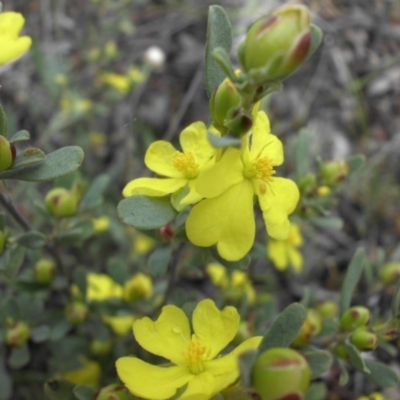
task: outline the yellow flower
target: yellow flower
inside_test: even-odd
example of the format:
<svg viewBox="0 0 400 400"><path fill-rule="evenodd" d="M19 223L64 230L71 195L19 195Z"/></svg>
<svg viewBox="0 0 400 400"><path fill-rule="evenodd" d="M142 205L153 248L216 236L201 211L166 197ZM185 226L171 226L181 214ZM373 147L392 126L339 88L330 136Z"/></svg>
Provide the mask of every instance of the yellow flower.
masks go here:
<svg viewBox="0 0 400 400"><path fill-rule="evenodd" d="M146 317L135 321L133 327L135 338L142 347L154 354L169 359L173 366L157 366L149 364L135 357L123 357L117 360L117 371L119 376L131 393L139 397L156 400L168 399L174 395L178 389L188 385L178 399L208 400L237 380L240 374L237 357L244 351L257 348L263 337L255 337L248 339L227 355L219 356L220 352L232 341L238 331L240 319L238 312L234 307L229 306L220 311L209 298L200 302L194 310L192 322L194 332L192 335L189 322L184 312L173 304L163 307L160 317L154 322Z"/></svg>
<svg viewBox="0 0 400 400"><path fill-rule="evenodd" d="M250 251L255 239L255 224L253 200L257 195L269 236L279 240L287 239L290 223L287 216L295 210L299 197L299 191L295 183L289 179L274 177L275 173L274 167L283 164L283 149L282 144L278 138L270 133L269 120L264 112L258 112L252 132L244 136L242 149L228 148L223 154L220 160L212 167L201 174L197 180L195 189L204 200L195 206L191 211L186 222L186 230L189 240L194 244L201 247L208 247L216 244L218 252L224 259L233 261L241 259Z"/></svg>
<svg viewBox="0 0 400 400"><path fill-rule="evenodd" d="M124 288L124 299L129 302L134 301L145 298L147 299L151 297L153 293L153 285L152 281L150 277L142 273L137 273L129 280L125 283Z"/></svg>
<svg viewBox="0 0 400 400"><path fill-rule="evenodd" d="M218 263L214 262L210 263L206 266L206 270L213 284L223 289L226 289L229 285L229 281L226 268L222 265Z"/></svg>
<svg viewBox="0 0 400 400"><path fill-rule="evenodd" d="M130 90L131 86L131 81L130 77L115 73L102 73L100 77L100 81L103 83L108 85L123 95L127 95Z"/></svg>
<svg viewBox="0 0 400 400"><path fill-rule="evenodd" d="M121 299L123 295L123 290L122 286L117 283L105 274L89 273L87 276L87 290L86 297L87 301L104 301L113 298Z"/></svg>
<svg viewBox="0 0 400 400"><path fill-rule="evenodd" d="M110 219L106 216L101 217L92 219L93 228L96 233L101 233L107 231L110 225Z"/></svg>
<svg viewBox="0 0 400 400"><path fill-rule="evenodd" d="M27 36L18 37L25 23L25 19L20 13L12 12L4 12L0 14L0 65L3 65L18 58L28 51L31 46L32 42L31 38Z"/></svg>
<svg viewBox="0 0 400 400"><path fill-rule="evenodd" d="M105 324L106 323L111 328L114 333L120 336L124 336L130 332L132 328L133 323L135 319L135 317L131 315L119 315L115 316L103 315L102 318Z"/></svg>
<svg viewBox="0 0 400 400"><path fill-rule="evenodd" d="M275 266L279 270L285 270L290 265L297 271L301 270L303 266L303 258L301 252L297 249L303 245L303 238L299 226L293 223L290 226L289 237L285 240L278 241L276 240L269 240L267 247L267 253L269 257Z"/></svg>
<svg viewBox="0 0 400 400"><path fill-rule="evenodd" d="M95 361L83 358L81 359L82 367L60 374L61 378L68 380L76 384L83 385L88 385L97 388L99 384L101 372L100 364Z"/></svg>
<svg viewBox="0 0 400 400"><path fill-rule="evenodd" d="M135 195L162 196L177 192L181 189L188 188L188 193L183 193L183 198L172 202L176 208L182 208L187 205L198 202L202 197L195 191L195 184L200 172L208 168L213 165L215 157L215 150L210 144L207 138L207 129L203 122L197 122L192 124L181 132L180 137L180 142L183 152L176 150L171 143L164 141L157 141L151 144L148 149L145 156L145 163L147 167L161 177L151 178L138 178L128 183L123 190L124 197Z"/></svg>

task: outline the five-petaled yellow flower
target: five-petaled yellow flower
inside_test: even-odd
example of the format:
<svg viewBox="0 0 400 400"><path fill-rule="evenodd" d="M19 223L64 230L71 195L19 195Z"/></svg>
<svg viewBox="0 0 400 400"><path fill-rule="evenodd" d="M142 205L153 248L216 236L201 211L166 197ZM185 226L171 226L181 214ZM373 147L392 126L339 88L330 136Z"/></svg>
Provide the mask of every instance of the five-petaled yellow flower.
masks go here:
<svg viewBox="0 0 400 400"><path fill-rule="evenodd" d="M12 12L4 12L0 14L0 66L12 61L18 58L28 51L32 43L31 37L25 36L19 37L19 34L23 27L25 22L24 18L20 13Z"/></svg>
<svg viewBox="0 0 400 400"><path fill-rule="evenodd" d="M207 129L203 122L197 122L192 124L181 132L180 137L180 144L183 150L182 152L175 149L172 144L166 141L157 141L151 144L148 149L145 156L145 163L148 168L156 173L159 177L149 178L138 178L128 183L123 190L123 196L128 197L134 195L163 196L173 193L182 195L175 201L173 196L172 203L178 208L184 208L184 206L198 202L202 198L195 189L195 183L201 171L202 171L213 165L216 151L210 144L207 138ZM186 188L187 192L179 190Z"/></svg>
<svg viewBox="0 0 400 400"><path fill-rule="evenodd" d="M286 240L279 241L275 240L269 240L267 246L267 253L269 257L272 261L275 266L277 270L285 270L290 265L297 271L301 270L303 266L303 257L301 253L298 248L302 246L303 240L299 226L293 223L290 226L289 235Z"/></svg>
<svg viewBox="0 0 400 400"><path fill-rule="evenodd" d="M135 357L121 357L116 363L118 375L132 394L143 398L157 400L167 399L175 395L177 390L186 386L179 399L185 399L208 400L237 380L239 376L238 355L244 351L257 348L261 341L262 337L254 337L245 341L230 353L220 356L220 352L232 341L238 331L240 318L236 308L229 306L220 311L211 299L205 299L198 304L193 313L192 324L194 333L191 334L190 324L184 312L174 305L168 305L164 307L160 316L155 322L146 317L135 321L133 327L135 338L142 347L154 354L169 359L173 366L157 366L149 364Z"/></svg>
<svg viewBox="0 0 400 400"><path fill-rule="evenodd" d="M255 238L254 196L257 196L269 236L278 240L283 240L288 237L290 224L287 216L295 210L299 197L299 191L295 183L288 179L276 177L274 167L283 164L283 147L279 139L270 132L269 120L264 112L259 112L251 132L242 138L242 149L228 148L216 164L201 174L197 180L195 189L204 199L191 210L186 223L186 230L189 240L194 244L201 247L208 247L216 244L219 255L227 260L237 260L243 257L250 251Z"/></svg>

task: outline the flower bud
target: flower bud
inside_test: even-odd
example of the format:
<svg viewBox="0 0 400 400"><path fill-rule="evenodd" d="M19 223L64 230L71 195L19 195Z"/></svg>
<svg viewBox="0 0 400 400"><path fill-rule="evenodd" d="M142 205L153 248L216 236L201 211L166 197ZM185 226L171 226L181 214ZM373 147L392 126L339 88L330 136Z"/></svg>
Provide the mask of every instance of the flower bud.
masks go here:
<svg viewBox="0 0 400 400"><path fill-rule="evenodd" d="M370 311L366 307L360 306L354 306L345 311L340 320L340 324L342 331L352 331L357 328L362 326L366 326L370 319Z"/></svg>
<svg viewBox="0 0 400 400"><path fill-rule="evenodd" d="M321 331L322 325L321 317L319 313L315 310L310 309L307 313L307 317L300 330L298 334L294 340L292 344L296 347L302 347L308 344L312 337L316 336Z"/></svg>
<svg viewBox="0 0 400 400"><path fill-rule="evenodd" d="M341 182L347 177L348 173L348 164L343 160L337 160L335 161L330 161L322 163L320 167L320 173L323 180L326 185L332 186Z"/></svg>
<svg viewBox="0 0 400 400"><path fill-rule="evenodd" d="M66 317L67 321L74 325L77 325L81 323L87 318L89 311L89 309L86 304L80 301L73 301L68 304L67 305L65 310L66 314Z"/></svg>
<svg viewBox="0 0 400 400"><path fill-rule="evenodd" d="M323 319L336 317L338 314L338 305L336 302L330 301L326 301L322 303L321 303L317 306L317 310Z"/></svg>
<svg viewBox="0 0 400 400"><path fill-rule="evenodd" d="M400 262L392 262L384 265L380 271L379 275L381 280L384 284L388 284L398 282L400 278Z"/></svg>
<svg viewBox="0 0 400 400"><path fill-rule="evenodd" d="M366 327L360 327L355 329L350 338L351 342L356 346L358 350L363 351L368 351L372 350L376 348L378 344L377 335L371 330Z"/></svg>
<svg viewBox="0 0 400 400"><path fill-rule="evenodd" d="M53 280L56 273L56 266L53 260L43 258L36 262L35 266L34 267L34 275L36 282L43 284L48 284Z"/></svg>
<svg viewBox="0 0 400 400"><path fill-rule="evenodd" d="M124 299L129 302L133 302L144 298L148 298L152 296L153 292L153 286L152 281L150 277L142 273L136 273L130 280L125 283L124 290Z"/></svg>
<svg viewBox="0 0 400 400"><path fill-rule="evenodd" d="M294 350L289 348L271 348L260 355L255 362L252 373L252 386L256 389L262 400L277 400L293 398L294 399L301 399L303 394L305 393L309 385L311 376L311 371L305 359L301 354Z"/></svg>
<svg viewBox="0 0 400 400"><path fill-rule="evenodd" d="M174 228L171 223L166 225L158 229L157 230L157 234L160 238L166 242L170 242L173 238L175 233Z"/></svg>
<svg viewBox="0 0 400 400"><path fill-rule="evenodd" d="M0 255L3 254L4 249L6 244L6 237L3 231L1 229L0 231Z"/></svg>
<svg viewBox="0 0 400 400"><path fill-rule="evenodd" d="M3 136L0 135L0 172L8 169L12 166L16 156L16 150L14 146L15 145L10 144L8 140Z"/></svg>
<svg viewBox="0 0 400 400"><path fill-rule="evenodd" d="M210 111L213 121L214 126L223 133L227 132L226 131L225 122L227 118L228 114L231 109L239 107L241 101L241 97L231 80L227 77L217 88L212 95L210 99L209 106Z"/></svg>
<svg viewBox="0 0 400 400"><path fill-rule="evenodd" d="M316 178L315 174L311 173L308 173L301 178L298 184L299 190L303 193L309 193L314 190L314 189L316 185Z"/></svg>
<svg viewBox="0 0 400 400"><path fill-rule="evenodd" d="M113 343L111 339L105 340L93 339L90 345L91 352L95 355L98 356L104 356L110 353L112 349L112 345Z"/></svg>
<svg viewBox="0 0 400 400"><path fill-rule="evenodd" d="M334 346L333 351L333 353L338 357L343 359L348 360L349 358L348 352L344 343L338 343Z"/></svg>
<svg viewBox="0 0 400 400"><path fill-rule="evenodd" d="M243 66L245 71L249 73L257 82L261 84L278 79L282 79L297 69L307 57L310 48L311 42L310 19L309 12L306 6L298 4L281 6L270 15L260 19L253 24L248 31L244 42L239 49L239 59Z"/></svg>
<svg viewBox="0 0 400 400"><path fill-rule="evenodd" d="M22 321L8 321L6 331L6 342L9 346L16 347L20 346L25 343L26 343L30 336L30 330L29 326L26 322Z"/></svg>
<svg viewBox="0 0 400 400"><path fill-rule="evenodd" d="M231 109L228 113L227 118L225 122L225 127L235 136L239 136L243 135L248 132L251 128L253 124L253 120L252 116L247 113L241 107L236 109Z"/></svg>
<svg viewBox="0 0 400 400"><path fill-rule="evenodd" d="M71 192L64 188L54 188L48 192L45 198L45 202L48 210L53 216L59 218L72 216L76 214L78 207L78 198L75 193Z"/></svg>
<svg viewBox="0 0 400 400"><path fill-rule="evenodd" d="M129 399L127 389L126 391L125 387L120 384L115 383L117 384L111 384L103 388L95 395L94 400L127 400Z"/></svg>

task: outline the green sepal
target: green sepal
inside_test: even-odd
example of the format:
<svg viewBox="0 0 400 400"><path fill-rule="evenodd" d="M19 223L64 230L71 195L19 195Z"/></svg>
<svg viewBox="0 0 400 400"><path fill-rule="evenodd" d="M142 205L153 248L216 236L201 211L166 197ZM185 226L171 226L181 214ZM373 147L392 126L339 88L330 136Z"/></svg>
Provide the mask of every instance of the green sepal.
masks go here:
<svg viewBox="0 0 400 400"><path fill-rule="evenodd" d="M13 347L11 351L10 355L8 359L8 365L13 369L19 369L25 366L29 363L30 359L30 354L29 349L27 343L25 343L17 347Z"/></svg>
<svg viewBox="0 0 400 400"><path fill-rule="evenodd" d="M11 168L4 171L0 172L0 179L19 179L14 177L22 174L30 168L37 166L45 161L45 156L44 152L39 149L35 148L30 148L17 155L13 164Z"/></svg>
<svg viewBox="0 0 400 400"><path fill-rule="evenodd" d="M213 50L212 55L215 60L223 71L224 71L224 79L226 75L232 82L236 82L236 76L233 68L230 61L229 54L225 49L221 47L218 47ZM212 95L213 91L211 94Z"/></svg>
<svg viewBox="0 0 400 400"><path fill-rule="evenodd" d="M161 197L153 197L137 195L122 200L118 205L118 215L123 223L133 226L138 229L148 230L161 228L171 222L176 217L177 213L171 204L169 196Z"/></svg>
<svg viewBox="0 0 400 400"><path fill-rule="evenodd" d="M205 65L206 87L208 98L210 98L217 87L225 78L224 72L220 67L213 55L213 51L218 47L223 48L229 55L232 45L232 31L231 24L227 15L223 8L217 5L213 5L209 8L207 28L207 35L205 57Z"/></svg>
<svg viewBox="0 0 400 400"><path fill-rule="evenodd" d="M259 354L271 348L278 347L289 347L292 342L296 337L307 317L307 311L305 307L298 303L294 303L290 305L280 314L266 333L259 347Z"/></svg>
<svg viewBox="0 0 400 400"><path fill-rule="evenodd" d="M363 359L360 352L353 344L348 341L347 340L344 344L348 355L348 360L353 366L361 371L362 371L369 374L371 372L370 371L367 367L364 360Z"/></svg>
<svg viewBox="0 0 400 400"><path fill-rule="evenodd" d="M311 37L311 41L309 49L306 57L303 62L303 63L314 54L321 44L323 36L323 33L321 29L317 26L311 23L310 27Z"/></svg>

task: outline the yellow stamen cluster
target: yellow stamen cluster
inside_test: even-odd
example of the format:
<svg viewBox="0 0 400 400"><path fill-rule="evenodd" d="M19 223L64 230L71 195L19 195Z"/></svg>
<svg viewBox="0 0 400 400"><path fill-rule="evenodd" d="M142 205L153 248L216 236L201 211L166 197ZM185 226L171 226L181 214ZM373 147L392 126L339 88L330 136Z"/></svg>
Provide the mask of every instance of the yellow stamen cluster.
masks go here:
<svg viewBox="0 0 400 400"><path fill-rule="evenodd" d="M198 341L197 337L193 334L190 342L188 350L183 353L188 362L188 368L192 374L198 374L204 371L204 367L203 360L205 360L207 355L207 348Z"/></svg>
<svg viewBox="0 0 400 400"><path fill-rule="evenodd" d="M266 184L267 184L273 181L273 175L277 172L273 168L273 161L267 157L261 157L254 160L244 165L243 174L245 178L250 179L257 179L261 180L259 188L261 193L264 194L266 191Z"/></svg>
<svg viewBox="0 0 400 400"><path fill-rule="evenodd" d="M173 164L176 169L184 173L186 178L193 179L197 177L199 172L199 167L194 156L191 152L183 153L178 151L173 160Z"/></svg>

